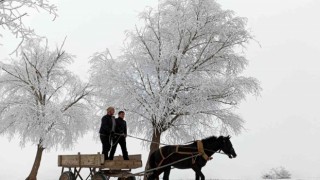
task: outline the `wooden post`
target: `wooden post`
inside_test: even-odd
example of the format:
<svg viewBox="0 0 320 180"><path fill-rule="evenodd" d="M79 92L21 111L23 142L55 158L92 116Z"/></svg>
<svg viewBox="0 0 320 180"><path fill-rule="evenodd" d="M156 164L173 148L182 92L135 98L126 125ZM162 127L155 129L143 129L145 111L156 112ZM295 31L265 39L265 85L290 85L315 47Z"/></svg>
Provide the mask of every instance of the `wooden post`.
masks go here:
<svg viewBox="0 0 320 180"><path fill-rule="evenodd" d="M101 166L99 165L104 164L104 154L100 154L100 152L96 153L98 154L98 165Z"/></svg>
<svg viewBox="0 0 320 180"><path fill-rule="evenodd" d="M58 166L61 166L62 162L62 156L60 154L58 157Z"/></svg>
<svg viewBox="0 0 320 180"><path fill-rule="evenodd" d="M80 168L81 166L81 156L79 151L78 153L78 164Z"/></svg>

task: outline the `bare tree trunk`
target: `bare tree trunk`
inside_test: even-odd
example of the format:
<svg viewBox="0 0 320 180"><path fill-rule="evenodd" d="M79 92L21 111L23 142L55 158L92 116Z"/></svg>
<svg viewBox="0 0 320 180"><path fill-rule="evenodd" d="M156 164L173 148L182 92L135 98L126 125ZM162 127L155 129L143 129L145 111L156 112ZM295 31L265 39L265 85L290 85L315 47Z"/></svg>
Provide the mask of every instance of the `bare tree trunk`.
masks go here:
<svg viewBox="0 0 320 180"><path fill-rule="evenodd" d="M44 148L39 144L38 143L37 150L37 151L35 159L33 166L29 175L26 179L27 180L37 180L37 176L40 165L43 152Z"/></svg>
<svg viewBox="0 0 320 180"><path fill-rule="evenodd" d="M156 129L155 131L154 129L154 132L152 136L152 143L150 145L150 149L147 162L145 168L145 170L149 169L149 159L151 154L158 149L159 149L160 143L161 133L160 131ZM144 176L144 180L147 180L146 176Z"/></svg>

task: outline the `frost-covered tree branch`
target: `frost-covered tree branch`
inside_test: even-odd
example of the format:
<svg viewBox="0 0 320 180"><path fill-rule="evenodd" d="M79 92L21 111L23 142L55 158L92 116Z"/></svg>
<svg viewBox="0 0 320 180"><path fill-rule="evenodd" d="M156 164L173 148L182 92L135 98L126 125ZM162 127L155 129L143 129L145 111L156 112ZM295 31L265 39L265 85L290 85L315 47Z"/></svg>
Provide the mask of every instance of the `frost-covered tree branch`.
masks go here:
<svg viewBox="0 0 320 180"><path fill-rule="evenodd" d="M71 148L78 138L82 136L88 131L90 115L92 112L89 105L91 99L90 97L93 91L93 87L87 83L83 82L66 68L73 60L73 56L63 50L62 46L53 51L48 48L47 44L40 39L33 39L25 42L21 48L21 52L17 59L12 59L7 63L0 63L0 135L6 134L12 137L17 134L21 138L20 145L23 146L29 142L37 145L38 149L36 159L31 172L27 179L35 179L40 163L43 150L48 149L61 147L65 149Z"/></svg>
<svg viewBox="0 0 320 180"><path fill-rule="evenodd" d="M95 94L104 106L113 105L130 112L129 128L136 134L142 134L154 141L160 141L160 135L168 136L167 140L175 143L218 133L240 133L243 128L244 120L233 111L248 94L258 95L260 91L259 83L255 78L242 76L242 72L246 67L248 62L242 50L252 38L246 27L246 18L236 17L232 11L222 10L216 2L211 0L167 0L162 2L157 9L149 8L139 15L145 24L128 32L128 37L122 55L116 59L108 58L109 51L94 54L92 58L91 81L97 88ZM156 146L152 146L149 150L153 151Z"/></svg>
<svg viewBox="0 0 320 180"><path fill-rule="evenodd" d="M92 87L86 83L81 82L79 78L67 70L65 66L69 64L73 61L73 56L58 48L54 51L50 51L47 46L42 44L41 40L28 41L23 45L19 59L15 60L11 60L11 63L1 63L0 70L0 91L2 95L0 99L0 114L1 128L5 132L12 135L16 133L20 134L22 138L21 143L23 145L28 142L38 143L41 139L42 147L49 148L60 145L64 148L72 147L72 143L77 139L78 135L85 133L87 130L86 120L88 109L85 102L91 101L89 97L92 91ZM72 137L65 137L65 134L70 134Z"/></svg>
<svg viewBox="0 0 320 180"><path fill-rule="evenodd" d="M48 0L0 0L0 26L4 29L8 30L9 31L18 38L22 39L17 49L22 44L25 39L38 37L37 36L33 30L28 27L24 24L23 18L28 15L28 11L31 9L35 9L38 11L43 10L54 16L54 20L57 16L57 7L54 5L49 3Z"/></svg>

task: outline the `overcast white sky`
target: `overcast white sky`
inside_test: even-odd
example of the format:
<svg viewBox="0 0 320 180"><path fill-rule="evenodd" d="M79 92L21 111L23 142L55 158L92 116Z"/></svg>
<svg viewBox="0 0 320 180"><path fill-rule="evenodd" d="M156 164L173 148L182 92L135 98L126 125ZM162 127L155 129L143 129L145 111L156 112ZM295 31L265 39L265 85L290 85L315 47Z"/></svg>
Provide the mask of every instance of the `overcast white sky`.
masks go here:
<svg viewBox="0 0 320 180"><path fill-rule="evenodd" d="M218 0L224 9L232 9L240 16L248 17L248 26L261 45L253 42L248 46L247 56L250 61L246 74L257 78L261 81L262 90L261 97L249 97L243 102L238 111L246 121L246 130L238 136L231 138L239 157L231 160L225 156L215 155L203 170L207 178L257 179L264 172L274 167L284 166L292 173L294 178L299 178L320 177L320 147L319 143L320 131L320 117L319 113L320 91L320 26L319 22L320 12L320 0ZM157 4L157 0L98 0L86 1L72 0L66 1L56 0L59 11L59 17L54 21L45 13L36 13L27 19L29 25L35 29L37 33L48 37L51 44L60 44L67 35L65 49L77 57L72 69L83 78L87 78L88 58L95 52L109 48L115 57L120 52L125 30L132 29L137 22L137 14L147 6L153 6ZM14 138L10 141L3 135L0 139L0 179L20 180L25 178L30 171L35 155L36 147L30 144L24 148L20 148L18 139ZM95 153L101 150L100 142L92 140L93 134L84 136L72 151L53 150L44 153L39 173L39 180L56 180L59 176L60 170L57 166L57 154L82 153ZM0 46L0 60L6 57L15 47L18 41L9 34L5 35L0 41L4 45ZM128 139L128 149L130 154L140 153L147 154L142 148L139 141ZM173 170L171 176L175 179L194 178L193 170ZM147 159L146 154L142 158Z"/></svg>

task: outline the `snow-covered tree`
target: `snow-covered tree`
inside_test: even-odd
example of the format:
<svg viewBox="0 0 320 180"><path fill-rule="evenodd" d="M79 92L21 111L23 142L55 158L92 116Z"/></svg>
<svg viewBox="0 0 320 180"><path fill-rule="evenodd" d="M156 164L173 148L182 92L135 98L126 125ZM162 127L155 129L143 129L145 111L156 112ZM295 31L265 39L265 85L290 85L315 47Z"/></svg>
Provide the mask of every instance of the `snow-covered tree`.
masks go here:
<svg viewBox="0 0 320 180"><path fill-rule="evenodd" d="M64 51L61 47L51 51L41 40L27 40L21 47L21 53L18 59L12 59L5 63L0 62L0 135L8 135L8 137L13 137L17 134L20 139L20 145L23 146L29 143L37 145L37 154L31 172L26 180L36 180L37 173L40 165L42 154L44 149L59 148L71 148L78 138L85 134L89 128L88 119L91 112L89 108L91 88L88 84L83 82L74 74L67 70L67 66L73 61L73 56Z"/></svg>
<svg viewBox="0 0 320 180"><path fill-rule="evenodd" d="M1 27L8 30L18 38L21 38L21 44L25 38L28 38L36 36L35 35L34 31L25 25L23 19L24 15L25 16L29 14L27 12L31 9L42 10L46 11L51 14L55 17L57 16L57 9L55 5L49 3L48 0L0 0L0 27ZM1 34L0 32L0 36L1 38Z"/></svg>
<svg viewBox="0 0 320 180"><path fill-rule="evenodd" d="M291 179L291 174L288 170L281 166L282 167L273 168L267 173L263 174L262 177L264 179Z"/></svg>
<svg viewBox="0 0 320 180"><path fill-rule="evenodd" d="M92 58L91 81L97 88L96 95L101 98L102 102L125 110L130 113L128 124L133 133L140 134L153 141L150 146L150 153L159 148L160 139L163 135L165 141L175 143L218 133L239 133L243 127L243 119L233 111L248 94L259 94L260 86L255 78L247 77L241 75L248 62L243 53L245 46L252 38L246 27L246 19L235 16L233 12L228 10L222 10L214 0L167 0L161 2L156 9L149 8L141 13L142 25L129 32L121 56L115 59L111 57L109 51L94 54Z"/></svg>

